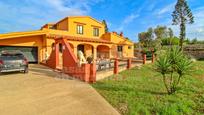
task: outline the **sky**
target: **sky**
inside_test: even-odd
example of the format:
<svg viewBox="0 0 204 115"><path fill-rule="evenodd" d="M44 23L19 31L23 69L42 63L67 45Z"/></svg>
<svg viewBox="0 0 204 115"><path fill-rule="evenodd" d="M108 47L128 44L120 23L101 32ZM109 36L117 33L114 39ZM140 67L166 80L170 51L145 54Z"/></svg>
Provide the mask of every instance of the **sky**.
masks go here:
<svg viewBox="0 0 204 115"><path fill-rule="evenodd" d="M0 0L0 33L4 33L22 31L37 30L41 28L41 26L47 23L51 23L56 22L65 17L70 16L86 15L91 16L96 19L100 21L105 19L108 25L109 31L123 32L125 36L132 40L136 42L138 41L138 33L145 31L150 27L155 27L158 25L164 25L170 27L174 30L174 34L178 36L179 34L179 26L172 26L172 13L177 0ZM195 23L191 25L187 25L187 38L194 39L192 38L197 38L204 41L204 0L187 0L195 18Z"/></svg>

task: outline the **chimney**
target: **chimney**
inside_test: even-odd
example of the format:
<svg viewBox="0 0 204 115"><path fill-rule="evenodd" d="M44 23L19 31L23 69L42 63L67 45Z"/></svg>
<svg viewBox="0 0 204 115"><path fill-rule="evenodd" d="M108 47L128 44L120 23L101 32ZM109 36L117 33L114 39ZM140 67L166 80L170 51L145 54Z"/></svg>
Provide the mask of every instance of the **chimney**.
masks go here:
<svg viewBox="0 0 204 115"><path fill-rule="evenodd" d="M123 35L123 32L121 32L120 35L121 37L125 37Z"/></svg>

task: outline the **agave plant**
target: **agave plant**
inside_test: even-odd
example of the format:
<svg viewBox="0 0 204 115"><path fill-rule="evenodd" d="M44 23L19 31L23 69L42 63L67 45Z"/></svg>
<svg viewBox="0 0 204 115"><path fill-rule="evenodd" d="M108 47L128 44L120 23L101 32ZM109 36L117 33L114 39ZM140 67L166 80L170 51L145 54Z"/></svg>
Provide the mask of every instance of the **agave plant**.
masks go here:
<svg viewBox="0 0 204 115"><path fill-rule="evenodd" d="M182 77L188 74L191 69L192 65L192 63L189 58L188 59L186 55L182 54L184 53L179 49L181 48L175 47L171 47L170 49L165 51L164 54L160 55L158 59L157 59L155 64L156 68L156 71L162 74L164 84L169 95L170 94L175 93Z"/></svg>

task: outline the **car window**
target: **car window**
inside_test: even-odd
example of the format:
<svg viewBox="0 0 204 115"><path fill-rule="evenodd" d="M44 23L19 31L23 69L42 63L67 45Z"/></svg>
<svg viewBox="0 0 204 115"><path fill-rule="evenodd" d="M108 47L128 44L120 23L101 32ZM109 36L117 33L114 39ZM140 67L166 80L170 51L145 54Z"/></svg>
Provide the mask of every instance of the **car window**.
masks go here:
<svg viewBox="0 0 204 115"><path fill-rule="evenodd" d="M20 53L12 54L8 53L4 53L0 55L3 57L15 57L24 58L24 55Z"/></svg>
<svg viewBox="0 0 204 115"><path fill-rule="evenodd" d="M12 54L4 53L2 54L0 55L2 56L6 56L4 57L8 56L12 56Z"/></svg>
<svg viewBox="0 0 204 115"><path fill-rule="evenodd" d="M23 58L25 56L23 54L19 53L18 54L14 54L14 56L20 57Z"/></svg>

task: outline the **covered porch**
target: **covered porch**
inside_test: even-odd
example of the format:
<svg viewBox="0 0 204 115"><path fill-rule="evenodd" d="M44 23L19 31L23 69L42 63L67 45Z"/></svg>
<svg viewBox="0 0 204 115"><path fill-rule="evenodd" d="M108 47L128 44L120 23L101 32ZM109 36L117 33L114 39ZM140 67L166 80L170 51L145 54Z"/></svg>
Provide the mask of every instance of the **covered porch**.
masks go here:
<svg viewBox="0 0 204 115"><path fill-rule="evenodd" d="M96 65L99 63L106 61L110 61L110 59L115 58L117 57L114 52L117 52L113 50L118 50L114 48L113 47L114 44L108 41L100 39L86 38L81 38L70 36L56 36L52 35L54 36L49 36L50 38L54 38L55 41L60 41L57 39L65 39L67 43L70 47L70 50L72 54L75 58L77 60L73 63L75 63L79 64L79 55L78 57L79 52L82 52L84 57L86 61L86 63L96 63ZM58 61L57 67L58 69L62 69L64 66L63 60L67 60L71 61L72 56L71 58L69 55L63 55L63 51L66 49L63 43L59 42L55 42L52 46L52 50L56 50L56 45L59 47L57 52L59 52L59 55L57 55ZM91 58L91 62L90 60Z"/></svg>
<svg viewBox="0 0 204 115"><path fill-rule="evenodd" d="M94 61L98 60L99 59L106 59L115 58L116 56L114 52L116 52L117 49L113 48L113 44L114 45L112 42L105 40L93 38L88 38L68 36L59 36L51 35L50 38L55 38L53 39L61 38L66 39L71 48L72 51L76 57L78 57L78 53L79 51L83 52L85 59L89 58L87 57L92 57ZM63 46L60 42L59 45L59 49L61 53L63 49Z"/></svg>
<svg viewBox="0 0 204 115"><path fill-rule="evenodd" d="M74 39L70 39L70 37L67 37L62 36L58 37L54 37L55 43L54 41L54 45L52 48L52 52L49 57L50 58L46 61L46 65L54 69L58 69L64 73L86 82L90 82L92 83L96 81L96 72L98 72L98 70L103 70L108 68L110 69L114 69L113 73L117 73L119 67L118 65L124 66L126 68L130 68L131 63L131 59L125 59L127 60L121 59L124 60L120 63L116 60L120 60L118 59L117 50L117 44L109 43L111 42L101 40L85 39L79 39L81 40ZM84 60L82 64L81 61L80 55L78 59L78 57L79 51L82 52L82 53ZM92 57L92 62L88 61L88 57ZM61 68L58 68L60 64L61 64ZM62 55L59 55L61 51ZM89 40L94 40L92 41Z"/></svg>

